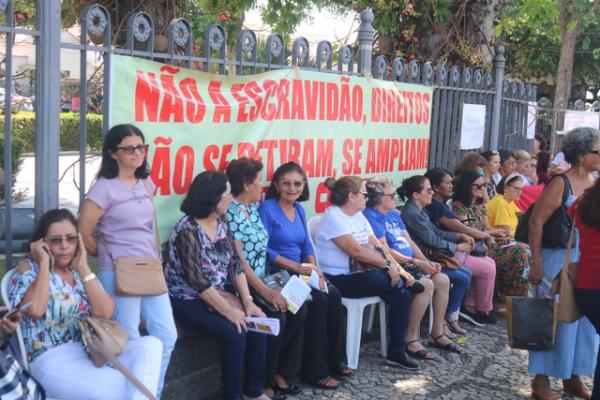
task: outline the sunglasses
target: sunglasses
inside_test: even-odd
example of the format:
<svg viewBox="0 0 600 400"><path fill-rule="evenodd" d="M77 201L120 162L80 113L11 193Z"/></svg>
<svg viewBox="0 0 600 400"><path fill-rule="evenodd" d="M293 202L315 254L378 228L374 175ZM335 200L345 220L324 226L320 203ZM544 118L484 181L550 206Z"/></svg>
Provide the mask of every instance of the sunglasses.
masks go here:
<svg viewBox="0 0 600 400"><path fill-rule="evenodd" d="M69 235L65 236L54 236L44 240L46 241L46 242L53 246L58 246L65 242L72 245L77 243L79 239L78 235Z"/></svg>
<svg viewBox="0 0 600 400"><path fill-rule="evenodd" d="M599 155L600 155L600 150L592 150L588 151L588 153Z"/></svg>
<svg viewBox="0 0 600 400"><path fill-rule="evenodd" d="M472 184L472 188L473 187L479 190L483 188L484 186L484 184Z"/></svg>
<svg viewBox="0 0 600 400"><path fill-rule="evenodd" d="M300 188L304 185L304 181L284 181L280 182L280 184L285 187L291 187Z"/></svg>
<svg viewBox="0 0 600 400"><path fill-rule="evenodd" d="M143 144L142 145L132 146L124 146L118 147L115 149L123 151L125 154L132 155L137 151L138 151L143 154L146 152L147 145Z"/></svg>

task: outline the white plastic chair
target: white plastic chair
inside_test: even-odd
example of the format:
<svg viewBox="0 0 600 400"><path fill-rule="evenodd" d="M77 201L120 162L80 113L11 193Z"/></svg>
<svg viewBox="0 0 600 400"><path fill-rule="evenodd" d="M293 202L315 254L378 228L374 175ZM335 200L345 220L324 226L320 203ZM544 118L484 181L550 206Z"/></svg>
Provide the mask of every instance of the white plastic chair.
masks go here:
<svg viewBox="0 0 600 400"><path fill-rule="evenodd" d="M0 283L0 294L5 305L10 308L14 307L10 301L8 295L9 283L15 272L14 268L6 271ZM22 365L27 369L29 369L26 353L25 347L22 334L21 329L17 329L15 333L17 338L19 349L19 354ZM62 400L57 398L52 398L47 396L45 400Z"/></svg>
<svg viewBox="0 0 600 400"><path fill-rule="evenodd" d="M386 303L378 296L354 299L342 297L342 304L347 308L347 322L346 351L348 367L354 369L358 368L358 364L362 332L363 316L365 307L370 306L370 312L368 320L368 332L370 332L372 327L374 316L375 306L379 305L380 335L380 346L383 357L387 357L387 335L386 312ZM306 222L310 240L315 252L315 257L318 261L318 254L314 245L316 228L321 220L322 216L313 216Z"/></svg>

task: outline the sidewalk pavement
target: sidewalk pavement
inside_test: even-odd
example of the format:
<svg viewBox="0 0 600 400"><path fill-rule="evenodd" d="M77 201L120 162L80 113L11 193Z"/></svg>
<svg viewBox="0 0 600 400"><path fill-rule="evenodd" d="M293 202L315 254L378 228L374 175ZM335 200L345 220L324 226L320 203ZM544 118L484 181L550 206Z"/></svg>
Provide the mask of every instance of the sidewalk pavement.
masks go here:
<svg viewBox="0 0 600 400"><path fill-rule="evenodd" d="M378 341L363 344L360 355L359 367L351 378L347 378L341 386L335 391L305 387L301 396L287 397L294 400L323 399L350 400L401 399L478 400L495 399L506 400L530 398L530 385L531 377L527 371L528 356L526 351L511 349L508 345L505 320L500 318L497 324L480 328L464 323L460 324L468 330L465 354L460 355L431 348L438 361L420 361L421 369L415 372L406 371L397 367L387 365L380 354ZM578 399L562 394L562 381L551 378L552 389L564 399ZM591 388L592 382L591 377L585 377L585 382ZM422 342L426 345L426 337L422 337Z"/></svg>

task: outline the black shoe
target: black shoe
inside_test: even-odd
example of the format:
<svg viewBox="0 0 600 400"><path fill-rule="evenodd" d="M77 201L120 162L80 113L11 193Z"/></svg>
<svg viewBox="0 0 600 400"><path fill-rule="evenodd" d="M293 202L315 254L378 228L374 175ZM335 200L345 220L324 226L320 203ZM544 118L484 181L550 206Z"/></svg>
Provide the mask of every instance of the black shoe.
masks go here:
<svg viewBox="0 0 600 400"><path fill-rule="evenodd" d="M496 314L492 311L488 314L477 313L479 314L480 320L487 324L496 324L497 322L497 318Z"/></svg>
<svg viewBox="0 0 600 400"><path fill-rule="evenodd" d="M483 314L477 313L473 313L469 311L462 307L459 314L459 318L464 321L468 322L476 326L481 327L485 326L486 322L482 317Z"/></svg>
<svg viewBox="0 0 600 400"><path fill-rule="evenodd" d="M400 356L387 355L386 362L391 365L397 366L410 371L414 371L419 370L419 364L417 363L405 354Z"/></svg>

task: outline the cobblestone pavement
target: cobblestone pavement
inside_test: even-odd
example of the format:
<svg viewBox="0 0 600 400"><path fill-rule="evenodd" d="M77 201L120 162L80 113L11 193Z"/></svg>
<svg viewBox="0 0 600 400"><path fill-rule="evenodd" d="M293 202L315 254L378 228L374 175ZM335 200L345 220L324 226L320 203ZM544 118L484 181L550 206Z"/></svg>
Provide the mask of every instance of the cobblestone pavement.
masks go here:
<svg viewBox="0 0 600 400"><path fill-rule="evenodd" d="M462 325L469 331L465 345L466 353L461 355L435 349L430 350L435 354L437 361L420 361L421 369L415 373L385 364L379 352L379 341L374 341L364 344L361 350L359 369L334 392L306 387L300 396L287 398L296 400L311 399L334 399L339 400L354 399L412 399L416 400L429 399L475 400L496 399L506 400L530 398L530 377L527 371L527 351L510 349L507 340L505 319L500 319L497 325L478 328L465 323ZM552 389L561 394L562 382L551 378ZM586 377L585 381L591 389L591 378ZM565 395L561 399L577 399Z"/></svg>

